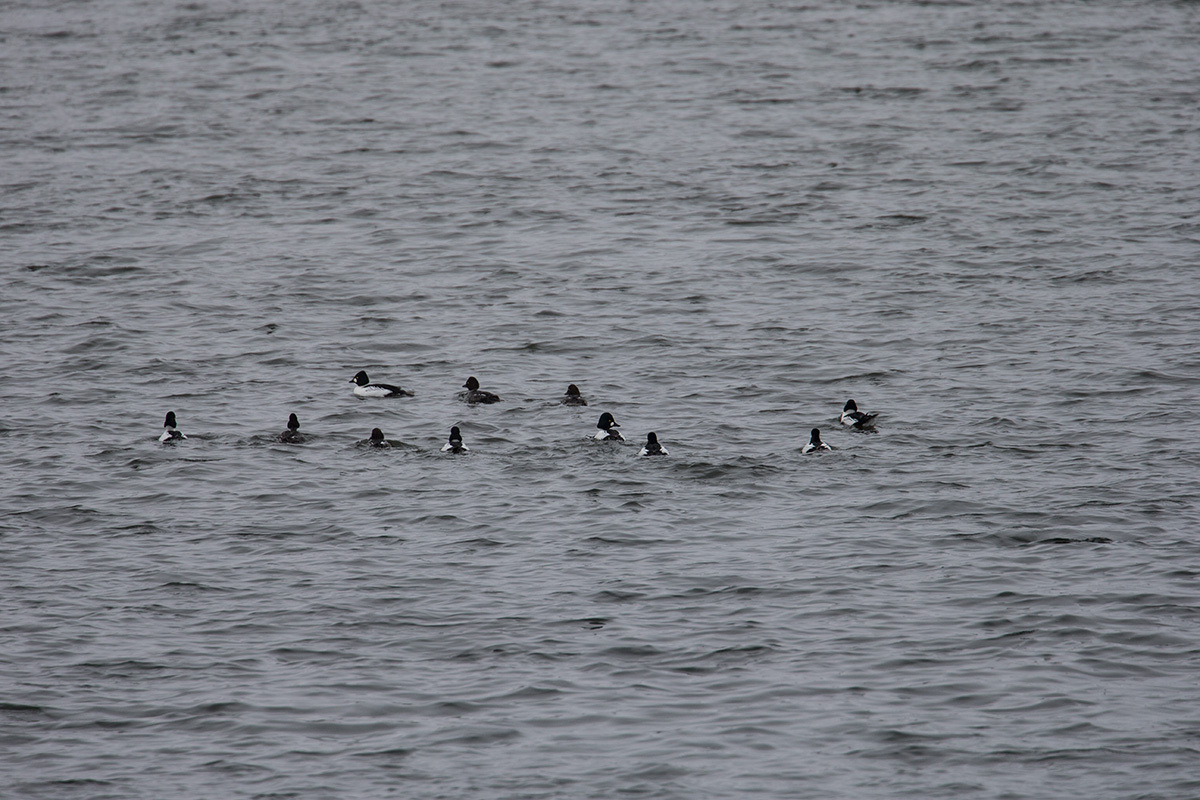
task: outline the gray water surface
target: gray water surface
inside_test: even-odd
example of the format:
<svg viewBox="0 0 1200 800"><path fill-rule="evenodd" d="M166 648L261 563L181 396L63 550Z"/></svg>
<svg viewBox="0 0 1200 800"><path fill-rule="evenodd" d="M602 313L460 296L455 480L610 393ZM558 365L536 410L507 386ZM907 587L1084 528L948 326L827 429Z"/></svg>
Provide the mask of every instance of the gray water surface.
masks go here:
<svg viewBox="0 0 1200 800"><path fill-rule="evenodd" d="M0 781L15 798L1182 798L1200 796L1200 543L1198 202L1200 4L1185 2L578 3L58 2L0 6L0 466ZM402 400L356 400L347 381L358 369L416 392ZM848 397L880 415L876 434L843 430L837 416ZM503 401L473 408L455 398L470 374ZM625 446L590 440L602 410L621 421ZM170 409L189 438L172 447L155 441ZM376 426L403 446L377 452L354 445ZM295 411L309 441L287 446L275 438ZM452 458L437 451L456 424L472 453ZM672 451L664 460L636 456L650 430ZM571 381L590 399L586 409L557 404ZM813 426L836 451L801 456Z"/></svg>

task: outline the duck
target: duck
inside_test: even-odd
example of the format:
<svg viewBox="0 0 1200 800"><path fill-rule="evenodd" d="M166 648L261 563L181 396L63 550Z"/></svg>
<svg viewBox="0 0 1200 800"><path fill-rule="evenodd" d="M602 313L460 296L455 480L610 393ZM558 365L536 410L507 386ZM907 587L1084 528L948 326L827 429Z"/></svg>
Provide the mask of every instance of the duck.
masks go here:
<svg viewBox="0 0 1200 800"><path fill-rule="evenodd" d="M448 440L441 449L441 452L447 452L456 454L469 452L469 448L464 445L459 427L453 426L450 431Z"/></svg>
<svg viewBox="0 0 1200 800"><path fill-rule="evenodd" d="M480 384L476 377L470 376L462 386L467 390L459 396L469 404L490 404L499 402L501 398L497 395L491 392L480 389Z"/></svg>
<svg viewBox="0 0 1200 800"><path fill-rule="evenodd" d="M281 442L290 443L302 443L306 441L306 437L298 431L300 426L296 413L290 413L287 424L287 430L283 431L278 437Z"/></svg>
<svg viewBox="0 0 1200 800"><path fill-rule="evenodd" d="M655 432L649 432L647 435L647 441L638 454L642 456L669 455L669 451L659 443L657 436Z"/></svg>
<svg viewBox="0 0 1200 800"><path fill-rule="evenodd" d="M348 382L356 384L353 392L356 396L378 398L391 397L414 396L413 392L405 390L399 386L383 383L372 383L366 371L361 370Z"/></svg>
<svg viewBox="0 0 1200 800"><path fill-rule="evenodd" d="M572 383L568 385L565 395L560 400L560 404L575 406L587 406L588 404L585 398L582 396L578 386Z"/></svg>
<svg viewBox="0 0 1200 800"><path fill-rule="evenodd" d="M832 447L821 440L819 428L812 428L810 441L803 446L801 453L806 454L816 451L832 451Z"/></svg>
<svg viewBox="0 0 1200 800"><path fill-rule="evenodd" d="M874 421L879 413L866 413L859 411L857 405L853 399L849 399L844 406L840 419L841 423L859 430L866 430L874 427Z"/></svg>
<svg viewBox="0 0 1200 800"><path fill-rule="evenodd" d="M604 412L600 417L596 426L598 430L594 436L595 439L601 441L624 441L624 438L618 430L616 430L619 426L612 414L608 412Z"/></svg>
<svg viewBox="0 0 1200 800"><path fill-rule="evenodd" d="M158 439L160 443L174 442L180 440L185 440L189 438L177 429L177 422L175 412L171 411L166 413L163 426L164 430Z"/></svg>
<svg viewBox="0 0 1200 800"><path fill-rule="evenodd" d="M392 447L392 443L385 438L384 434L380 428L377 427L372 429L369 438L356 442L359 447L388 448Z"/></svg>

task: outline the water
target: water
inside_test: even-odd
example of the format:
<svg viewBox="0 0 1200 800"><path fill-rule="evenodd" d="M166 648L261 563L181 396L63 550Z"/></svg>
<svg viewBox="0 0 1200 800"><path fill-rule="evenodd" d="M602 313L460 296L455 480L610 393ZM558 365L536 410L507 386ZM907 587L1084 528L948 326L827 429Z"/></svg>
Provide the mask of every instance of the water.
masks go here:
<svg viewBox="0 0 1200 800"><path fill-rule="evenodd" d="M1198 795L1200 565L1196 402L1200 371L1196 201L1200 7L1193 3L657 3L114 3L7 4L0 12L3 291L0 295L0 587L0 767L6 796L37 798L747 798L1178 798ZM359 369L416 391L410 400L355 400L347 381ZM836 418L847 397L880 414L878 434L843 431ZM470 408L454 398L469 374L504 401ZM602 410L621 421L626 447L588 440ZM354 446L376 426L407 446L377 453ZM155 442L168 409L191 438L172 448ZM294 411L310 441L297 447L273 440ZM455 459L437 453L453 424L473 451ZM650 429L672 452L661 461L635 455ZM556 404L571 381L591 400L586 410ZM800 456L813 426L837 451Z"/></svg>

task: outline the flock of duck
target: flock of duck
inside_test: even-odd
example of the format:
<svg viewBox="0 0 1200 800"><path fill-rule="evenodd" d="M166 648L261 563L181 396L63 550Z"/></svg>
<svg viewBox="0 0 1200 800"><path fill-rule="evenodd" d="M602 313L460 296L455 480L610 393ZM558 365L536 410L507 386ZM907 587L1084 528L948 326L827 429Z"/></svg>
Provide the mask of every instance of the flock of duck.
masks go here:
<svg viewBox="0 0 1200 800"><path fill-rule="evenodd" d="M348 382L355 384L353 392L357 397L370 398L412 397L415 393L393 384L372 382L365 371L361 370ZM850 399L845 404L840 419L842 424L857 430L873 430L877 413L860 412L854 400ZM476 377L471 375L463 385L465 391L459 393L459 399L471 405L496 403L501 399L498 395L482 389ZM625 441L611 412L603 412L599 418L594 439L598 441ZM168 411L165 417L164 429L159 438L159 443L170 444L189 438L178 429L175 411ZM297 414L290 413L286 429L277 438L283 443L303 443L306 439L299 431L300 425ZM463 443L460 428L454 426L440 452L456 454L469 452L469 448ZM666 456L670 452L659 442L656 432L649 432L645 443L639 452L639 456ZM812 428L809 442L801 449L802 454L833 450L831 446L821 440L820 429ZM367 439L357 442L360 446L387 448L393 447L380 428L374 428ZM588 406L577 385L570 384L559 402L571 406Z"/></svg>

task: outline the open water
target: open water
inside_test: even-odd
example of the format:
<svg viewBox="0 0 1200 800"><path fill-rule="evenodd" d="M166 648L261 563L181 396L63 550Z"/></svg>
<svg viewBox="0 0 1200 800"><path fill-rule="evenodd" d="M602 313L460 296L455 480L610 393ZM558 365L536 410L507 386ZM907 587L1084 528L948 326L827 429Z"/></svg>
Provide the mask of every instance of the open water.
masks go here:
<svg viewBox="0 0 1200 800"><path fill-rule="evenodd" d="M0 5L0 793L7 798L989 798L1186 798L1200 796L1200 219L1200 4L1192 2L586 2L16 1ZM357 370L416 391L404 400L356 400L347 381ZM881 415L875 435L841 429L836 417L848 398ZM470 374L504 401L470 408L454 397ZM626 446L590 441L600 411L621 421ZM171 447L155 441L169 409L190 439ZM377 452L354 446L376 426L405 446ZM274 440L294 411L309 439L301 446ZM458 424L472 453L450 458L437 449ZM662 460L636 456L651 429L672 452ZM556 403L571 381L591 400L582 410ZM801 456L813 426L836 451Z"/></svg>

